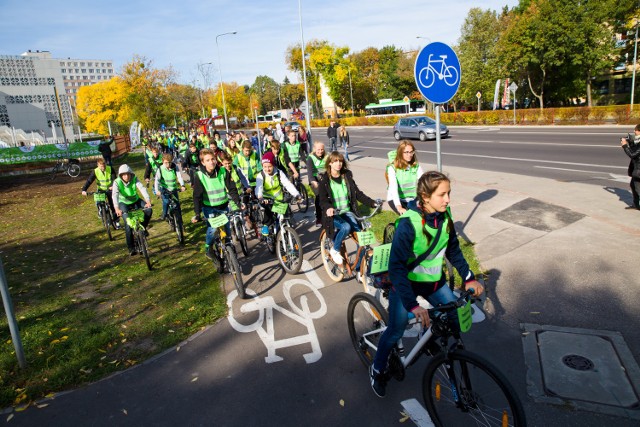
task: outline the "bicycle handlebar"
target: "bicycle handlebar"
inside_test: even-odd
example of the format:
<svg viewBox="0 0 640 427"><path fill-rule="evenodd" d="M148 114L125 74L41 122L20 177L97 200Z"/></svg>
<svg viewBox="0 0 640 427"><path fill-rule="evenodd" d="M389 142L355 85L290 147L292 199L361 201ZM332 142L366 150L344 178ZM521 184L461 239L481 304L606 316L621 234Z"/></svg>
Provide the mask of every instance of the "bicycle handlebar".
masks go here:
<svg viewBox="0 0 640 427"><path fill-rule="evenodd" d="M474 292L474 288L470 288L468 291L466 290L462 292L460 296L454 301L429 309L428 310L430 317L438 312L447 312L455 310L465 305L471 298ZM415 315L411 312L408 313L408 319L414 319Z"/></svg>
<svg viewBox="0 0 640 427"><path fill-rule="evenodd" d="M363 221L368 219L372 217L376 214L378 213L381 208L383 203L382 200L378 199L379 200L376 200L377 205L374 210L370 215L360 217L356 215L354 215L357 220L359 221Z"/></svg>

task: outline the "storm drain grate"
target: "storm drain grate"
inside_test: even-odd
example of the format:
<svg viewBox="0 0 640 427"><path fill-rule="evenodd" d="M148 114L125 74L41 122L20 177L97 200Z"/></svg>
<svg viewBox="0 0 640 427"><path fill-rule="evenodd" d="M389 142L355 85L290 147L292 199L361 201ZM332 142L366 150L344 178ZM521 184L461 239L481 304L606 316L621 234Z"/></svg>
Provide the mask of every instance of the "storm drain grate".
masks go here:
<svg viewBox="0 0 640 427"><path fill-rule="evenodd" d="M571 354L563 357L562 362L568 367L575 370L582 371L589 371L594 369L594 363L587 358L579 355Z"/></svg>

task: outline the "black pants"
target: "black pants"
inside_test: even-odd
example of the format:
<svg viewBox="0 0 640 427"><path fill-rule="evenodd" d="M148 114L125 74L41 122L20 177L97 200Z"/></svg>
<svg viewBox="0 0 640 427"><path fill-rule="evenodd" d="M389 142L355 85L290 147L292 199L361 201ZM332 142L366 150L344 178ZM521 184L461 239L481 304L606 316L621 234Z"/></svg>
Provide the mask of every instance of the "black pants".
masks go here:
<svg viewBox="0 0 640 427"><path fill-rule="evenodd" d="M640 209L640 179L638 178L632 177L630 182L630 186L632 194L632 205L636 208Z"/></svg>
<svg viewBox="0 0 640 427"><path fill-rule="evenodd" d="M132 233L131 229L127 223L126 218L130 209L143 209L144 214L144 218L142 223L143 227L147 227L150 221L152 213L152 208L144 208L145 202L141 199L136 202L132 204L119 203L119 208L123 213L123 217L125 225L125 233L127 246L129 250L133 250L134 248Z"/></svg>

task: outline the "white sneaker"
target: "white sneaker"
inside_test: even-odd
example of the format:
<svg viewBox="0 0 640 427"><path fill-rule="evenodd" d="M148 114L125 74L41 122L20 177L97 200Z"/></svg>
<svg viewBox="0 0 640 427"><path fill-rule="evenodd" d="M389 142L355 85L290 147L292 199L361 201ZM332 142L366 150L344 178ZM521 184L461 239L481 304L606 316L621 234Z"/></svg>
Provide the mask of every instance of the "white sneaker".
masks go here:
<svg viewBox="0 0 640 427"><path fill-rule="evenodd" d="M339 252L332 248L330 250L330 255L332 259L335 263L339 265L343 264L344 261L342 256L341 256Z"/></svg>

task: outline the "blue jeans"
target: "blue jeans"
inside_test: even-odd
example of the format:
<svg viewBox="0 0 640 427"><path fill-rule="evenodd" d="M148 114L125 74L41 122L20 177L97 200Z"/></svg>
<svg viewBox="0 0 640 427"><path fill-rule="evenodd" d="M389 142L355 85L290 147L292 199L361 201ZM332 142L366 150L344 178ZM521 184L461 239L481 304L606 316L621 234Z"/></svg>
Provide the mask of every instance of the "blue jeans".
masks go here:
<svg viewBox="0 0 640 427"><path fill-rule="evenodd" d="M344 155L346 160L349 161L348 148L348 142L345 138L345 140L341 140L341 144L344 150Z"/></svg>
<svg viewBox="0 0 640 427"><path fill-rule="evenodd" d="M351 232L356 231L361 231L360 225L356 219L353 212L348 212L333 216L334 231L334 238L333 245L335 250L339 252L343 241L348 237Z"/></svg>
<svg viewBox="0 0 640 427"><path fill-rule="evenodd" d="M376 353L373 365L377 372L382 372L386 370L389 355L392 349L397 342L403 335L408 322L408 313L402 304L397 292L392 288L389 294L389 305L388 309L389 315L389 322L386 329L379 340L377 353ZM446 284L427 297L428 302L435 307L441 304L445 304L456 300L455 296L449 287Z"/></svg>
<svg viewBox="0 0 640 427"><path fill-rule="evenodd" d="M329 137L330 148L330 152L337 151L337 138L335 137L331 137L330 139Z"/></svg>
<svg viewBox="0 0 640 427"><path fill-rule="evenodd" d="M214 217L221 214L225 214L227 211L227 209L218 209L214 207L202 206L202 210L205 220L208 218ZM207 246L212 246L214 240L214 236L217 229L212 228L207 220L207 225L206 238L205 242ZM230 239L231 233L230 222L224 225L227 236L227 239Z"/></svg>

